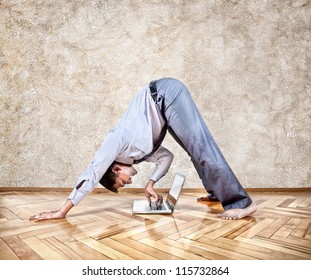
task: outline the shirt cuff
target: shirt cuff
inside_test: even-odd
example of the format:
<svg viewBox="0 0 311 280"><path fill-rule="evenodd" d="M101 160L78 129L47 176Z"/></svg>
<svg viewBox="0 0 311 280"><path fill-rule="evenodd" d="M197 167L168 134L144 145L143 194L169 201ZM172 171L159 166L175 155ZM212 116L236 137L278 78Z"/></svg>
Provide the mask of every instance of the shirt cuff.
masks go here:
<svg viewBox="0 0 311 280"><path fill-rule="evenodd" d="M74 206L78 205L87 194L78 190L75 187L70 194L67 199L72 201L70 202L72 202Z"/></svg>

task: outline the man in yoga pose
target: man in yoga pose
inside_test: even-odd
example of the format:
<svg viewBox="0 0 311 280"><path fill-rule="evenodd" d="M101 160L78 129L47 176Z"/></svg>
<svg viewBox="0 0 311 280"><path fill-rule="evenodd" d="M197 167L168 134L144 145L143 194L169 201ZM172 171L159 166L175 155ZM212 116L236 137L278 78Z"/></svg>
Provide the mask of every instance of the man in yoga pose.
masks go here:
<svg viewBox="0 0 311 280"><path fill-rule="evenodd" d="M217 216L226 219L241 219L256 211L256 207L249 196L245 191L236 177L223 156L209 131L186 86L178 80L170 78L163 78L152 82L141 89L133 99L124 115L117 124L108 134L84 173L79 177L76 185L63 206L59 210L41 213L31 216L30 220L40 220L64 218L71 208L75 206L99 183L111 191L116 192L126 184L131 184L132 177L136 175L138 171L132 166L143 161L155 163L155 168L145 187L145 194L148 201L154 199L156 203L162 204L163 198L154 189L154 184L167 173L173 158L173 154L161 145L167 130L188 154L201 180L209 195L201 200L209 199L220 201L225 211Z"/></svg>

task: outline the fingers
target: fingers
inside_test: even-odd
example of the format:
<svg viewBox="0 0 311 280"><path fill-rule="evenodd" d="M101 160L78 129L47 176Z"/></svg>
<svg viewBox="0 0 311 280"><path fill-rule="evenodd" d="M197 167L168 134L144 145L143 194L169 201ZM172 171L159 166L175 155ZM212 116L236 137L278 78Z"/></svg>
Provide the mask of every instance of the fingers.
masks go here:
<svg viewBox="0 0 311 280"><path fill-rule="evenodd" d="M154 198L155 202L157 205L161 205L163 202L163 197L161 195L157 194L158 193L154 191L153 187L147 186L145 189L145 195L150 206L151 204L151 198Z"/></svg>
<svg viewBox="0 0 311 280"><path fill-rule="evenodd" d="M147 200L149 205L151 205L151 200L149 196L146 196Z"/></svg>
<svg viewBox="0 0 311 280"><path fill-rule="evenodd" d="M156 199L157 201L157 197L155 193L151 194L150 193L146 194L146 196L147 200L149 204L150 206L151 204L151 197Z"/></svg>
<svg viewBox="0 0 311 280"><path fill-rule="evenodd" d="M154 197L156 204L158 202L159 198L158 194L155 192L153 194L153 199Z"/></svg>
<svg viewBox="0 0 311 280"><path fill-rule="evenodd" d="M43 220L47 218L46 215L48 213L44 212L42 213L41 213L34 215L29 218L29 220L38 221Z"/></svg>
<svg viewBox="0 0 311 280"><path fill-rule="evenodd" d="M158 205L162 205L163 201L163 197L160 195L158 195L158 199L156 201L157 206Z"/></svg>
<svg viewBox="0 0 311 280"><path fill-rule="evenodd" d="M151 204L151 198L153 198L157 199L157 196L155 192L152 187L146 187L145 191L145 195L148 201L149 205Z"/></svg>
<svg viewBox="0 0 311 280"><path fill-rule="evenodd" d="M56 212L58 211L51 211L49 212L44 212L34 215L29 218L29 220L34 221L40 221L50 219L56 218L55 216L54 218Z"/></svg>
<svg viewBox="0 0 311 280"><path fill-rule="evenodd" d="M30 217L29 220L32 221L37 221L44 220L38 216L38 215L34 215Z"/></svg>

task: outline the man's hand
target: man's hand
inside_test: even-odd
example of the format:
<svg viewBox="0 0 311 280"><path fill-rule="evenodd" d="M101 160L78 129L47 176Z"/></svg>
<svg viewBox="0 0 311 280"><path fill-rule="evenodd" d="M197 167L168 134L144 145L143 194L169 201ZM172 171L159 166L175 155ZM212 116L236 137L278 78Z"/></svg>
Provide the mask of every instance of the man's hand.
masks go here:
<svg viewBox="0 0 311 280"><path fill-rule="evenodd" d="M67 200L63 206L58 210L46 212L44 212L34 215L29 218L29 220L36 221L48 220L53 219L61 219L66 217L66 215L70 210L70 209L74 207L73 202L72 204L71 200Z"/></svg>
<svg viewBox="0 0 311 280"><path fill-rule="evenodd" d="M38 221L53 219L60 219L65 218L66 214L60 211L60 210L56 210L54 211L44 212L34 215L29 218L29 220Z"/></svg>
<svg viewBox="0 0 311 280"><path fill-rule="evenodd" d="M145 188L145 195L148 201L149 205L151 205L151 198L154 198L157 205L161 205L163 202L163 197L155 192L154 188L153 187L155 183L153 180L149 180Z"/></svg>

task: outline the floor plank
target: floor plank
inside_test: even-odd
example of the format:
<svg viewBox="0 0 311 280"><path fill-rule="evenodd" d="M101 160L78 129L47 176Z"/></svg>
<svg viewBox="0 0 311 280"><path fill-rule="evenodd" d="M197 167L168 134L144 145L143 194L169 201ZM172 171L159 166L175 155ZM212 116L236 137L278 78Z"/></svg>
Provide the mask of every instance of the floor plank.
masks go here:
<svg viewBox="0 0 311 280"><path fill-rule="evenodd" d="M42 258L34 251L21 239L17 236L11 236L7 237L4 237L3 239L8 246L10 246L19 259L24 260L41 260ZM2 245L1 248L2 250Z"/></svg>
<svg viewBox="0 0 311 280"><path fill-rule="evenodd" d="M19 260L19 258L17 254L8 246L4 240L0 238L0 249L1 247L0 254L0 260Z"/></svg>

